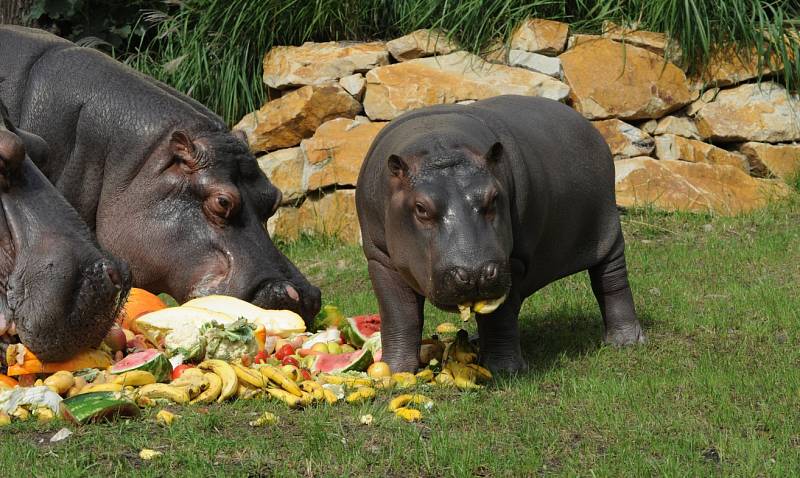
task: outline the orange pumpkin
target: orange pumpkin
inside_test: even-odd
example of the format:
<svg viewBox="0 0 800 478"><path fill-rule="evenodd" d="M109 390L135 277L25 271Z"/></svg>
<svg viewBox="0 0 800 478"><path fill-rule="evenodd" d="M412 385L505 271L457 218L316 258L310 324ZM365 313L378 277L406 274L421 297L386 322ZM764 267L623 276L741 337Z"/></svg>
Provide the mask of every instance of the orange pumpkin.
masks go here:
<svg viewBox="0 0 800 478"><path fill-rule="evenodd" d="M140 333L135 327L135 319L144 314L166 308L167 306L158 296L143 289L136 288L132 288L118 320L123 328L131 330L135 333Z"/></svg>
<svg viewBox="0 0 800 478"><path fill-rule="evenodd" d="M54 373L61 370L73 371L85 368L96 368L103 369L111 366L111 357L105 352L95 349L87 350L78 354L67 361L55 363L43 363L29 350L22 344L11 344L6 351L6 357L8 365L8 376L19 376L31 374L49 373ZM21 365L18 362L18 355L22 355L23 360Z"/></svg>
<svg viewBox="0 0 800 478"><path fill-rule="evenodd" d="M18 382L15 379L3 374L0 374L0 385L6 386L10 388L12 388L18 386Z"/></svg>

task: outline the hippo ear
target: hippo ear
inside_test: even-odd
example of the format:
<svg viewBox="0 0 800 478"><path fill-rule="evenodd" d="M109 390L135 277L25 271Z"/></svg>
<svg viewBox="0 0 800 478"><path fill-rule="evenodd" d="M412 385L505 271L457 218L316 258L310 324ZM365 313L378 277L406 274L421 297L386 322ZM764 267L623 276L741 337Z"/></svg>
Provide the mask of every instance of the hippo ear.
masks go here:
<svg viewBox="0 0 800 478"><path fill-rule="evenodd" d="M179 152L186 152L189 156L193 156L195 151L195 147L192 141L187 132L180 130L176 130L172 135L171 140L171 144L174 151Z"/></svg>
<svg viewBox="0 0 800 478"><path fill-rule="evenodd" d="M404 179L408 176L409 168L405 161L397 155L393 154L388 158L388 168L391 174L397 178Z"/></svg>
<svg viewBox="0 0 800 478"><path fill-rule="evenodd" d="M5 129L0 129L0 188L4 189L8 188L13 178L18 172L26 156L25 147L23 141L15 134Z"/></svg>
<svg viewBox="0 0 800 478"><path fill-rule="evenodd" d="M494 164L500 161L503 155L504 151L503 145L499 142L495 142L489 149L485 156L486 164Z"/></svg>

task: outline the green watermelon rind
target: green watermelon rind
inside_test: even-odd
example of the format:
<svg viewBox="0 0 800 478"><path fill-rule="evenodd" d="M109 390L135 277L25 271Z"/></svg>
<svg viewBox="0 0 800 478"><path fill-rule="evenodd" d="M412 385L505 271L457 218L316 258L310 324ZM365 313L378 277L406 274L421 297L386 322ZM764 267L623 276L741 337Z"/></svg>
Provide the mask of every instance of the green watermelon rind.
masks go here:
<svg viewBox="0 0 800 478"><path fill-rule="evenodd" d="M316 356L314 362L310 368L313 373L339 373L353 371L365 371L373 362L372 350L368 349L360 349L361 355L356 360L349 362L346 366L335 369L327 370L318 370L317 363L320 358L340 355L342 354L323 354Z"/></svg>
<svg viewBox="0 0 800 478"><path fill-rule="evenodd" d="M101 420L104 418L115 417L137 417L140 412L139 407L132 401L125 398L121 398L120 394L116 392L91 392L78 395L66 399L61 402L60 407L61 412L65 419L78 424L83 424Z"/></svg>
<svg viewBox="0 0 800 478"><path fill-rule="evenodd" d="M172 370L172 365L169 360L163 352L159 352L149 360L138 365L125 368L119 367L120 362L112 366L110 372L113 374L122 374L122 373L134 370L140 370L147 371L153 374L157 382L162 383L167 383L171 380ZM125 358L127 359L136 354L132 354Z"/></svg>
<svg viewBox="0 0 800 478"><path fill-rule="evenodd" d="M368 337L361 334L359 331L354 317L347 317L342 324L341 331L346 341L357 348L361 348L364 344L371 336Z"/></svg>

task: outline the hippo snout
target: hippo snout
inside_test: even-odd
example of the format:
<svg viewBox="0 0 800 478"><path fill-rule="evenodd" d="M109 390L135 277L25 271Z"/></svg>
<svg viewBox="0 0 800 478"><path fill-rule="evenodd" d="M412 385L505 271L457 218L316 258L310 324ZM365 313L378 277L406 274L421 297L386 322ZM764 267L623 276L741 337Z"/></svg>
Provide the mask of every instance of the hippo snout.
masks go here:
<svg viewBox="0 0 800 478"><path fill-rule="evenodd" d="M511 283L507 262L494 260L484 262L474 266L456 266L445 269L434 282L439 287L434 292L434 303L440 304L450 307L460 304L485 299L498 299L507 293Z"/></svg>
<svg viewBox="0 0 800 478"><path fill-rule="evenodd" d="M302 316L307 323L311 321L318 312L321 306L321 294L318 288L308 285L303 287L288 281L279 280L266 283L259 287L251 301L254 304L267 309L287 309L295 312Z"/></svg>

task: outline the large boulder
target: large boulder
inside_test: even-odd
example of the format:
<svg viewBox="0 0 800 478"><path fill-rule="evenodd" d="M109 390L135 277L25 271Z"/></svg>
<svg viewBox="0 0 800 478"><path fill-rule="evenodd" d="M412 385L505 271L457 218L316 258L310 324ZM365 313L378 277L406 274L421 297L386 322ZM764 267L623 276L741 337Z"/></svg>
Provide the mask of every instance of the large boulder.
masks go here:
<svg viewBox="0 0 800 478"><path fill-rule="evenodd" d="M657 118L678 109L692 101L685 75L681 69L648 50L606 39L579 44L561 55L564 77L571 89L570 97L576 109L589 119L602 119L613 117L624 119L640 119Z"/></svg>
<svg viewBox="0 0 800 478"><path fill-rule="evenodd" d="M671 134L666 134L655 137L656 157L662 160L681 160L691 162L733 166L749 174L749 168L747 160L742 154L727 151L723 149L701 141L694 140Z"/></svg>
<svg viewBox="0 0 800 478"><path fill-rule="evenodd" d="M453 42L448 39L445 33L436 30L420 29L401 37L387 42L386 47L393 58L400 62L425 57L448 54L458 50L458 46Z"/></svg>
<svg viewBox="0 0 800 478"><path fill-rule="evenodd" d="M306 189L304 178L305 159L300 147L295 147L275 151L266 155L256 158L261 169L275 186L280 189L283 195L283 199L282 204L290 204L296 202L304 196Z"/></svg>
<svg viewBox="0 0 800 478"><path fill-rule="evenodd" d="M361 111L361 104L341 87L336 84L321 86L307 86L288 93L277 99L267 103L259 110L245 116L233 129L243 131L246 135L252 152L268 151L295 146L303 139L311 136L321 124L333 118L342 117L352 118Z"/></svg>
<svg viewBox="0 0 800 478"><path fill-rule="evenodd" d="M623 158L642 156L650 155L654 148L654 141L652 137L643 131L629 124L617 119L594 121L592 123L605 139L615 160Z"/></svg>
<svg viewBox="0 0 800 478"><path fill-rule="evenodd" d="M759 56L757 51L741 52L732 47L717 49L711 56L700 72L691 78L707 87L711 86L722 87L736 84L759 77ZM766 64L762 65L761 75L766 75L782 69L781 61L776 55L771 58L772 66Z"/></svg>
<svg viewBox="0 0 800 478"><path fill-rule="evenodd" d="M358 121L340 118L325 123L318 128L313 137L303 141L301 146L307 161L308 167L306 173L307 180L306 189L312 191L336 185L355 186L360 169L367 152L373 140L380 130L385 126L386 122L371 122L364 120Z"/></svg>
<svg viewBox="0 0 800 478"><path fill-rule="evenodd" d="M669 115L658 120L653 129L653 134L657 135L672 134L691 139L701 140L703 139L698 130L694 122L691 118L684 116L677 116Z"/></svg>
<svg viewBox="0 0 800 478"><path fill-rule="evenodd" d="M739 151L747 157L751 167L752 174L764 177L777 177L786 180L792 180L800 176L800 144L780 144L776 145L754 142L748 142L739 146Z"/></svg>
<svg viewBox="0 0 800 478"><path fill-rule="evenodd" d="M365 72L373 68L389 63L389 55L384 42L359 43L345 42L333 42L319 43L307 42L300 46L280 46L272 48L265 56L263 62L263 82L270 87L278 89L308 85L320 85L332 82L357 72Z"/></svg>
<svg viewBox="0 0 800 478"><path fill-rule="evenodd" d="M764 82L760 84L745 84L734 88L721 90L710 102L706 102L706 97L700 98L691 110L695 112L695 122L701 135L714 141L727 142L752 141L774 143L800 140L800 98L797 94L791 95L781 85L771 82Z"/></svg>
<svg viewBox="0 0 800 478"><path fill-rule="evenodd" d="M293 240L303 234L333 236L349 243L358 244L362 240L355 205L355 189L333 191L318 197L309 197L298 207L283 207L268 221L267 226L270 236Z"/></svg>
<svg viewBox="0 0 800 478"><path fill-rule="evenodd" d="M557 55L564 50L569 31L569 25L565 23L543 19L529 18L522 23L513 33L510 42L511 49L522 50L530 52L551 55Z"/></svg>
<svg viewBox="0 0 800 478"><path fill-rule="evenodd" d="M777 180L756 179L748 175L738 168L725 165L716 165L668 160L656 160L646 157L625 159L615 162L616 201L621 207L653 207L660 210L733 215L763 207L770 201L785 197L792 192L787 185Z"/></svg>
<svg viewBox="0 0 800 478"><path fill-rule="evenodd" d="M373 69L366 74L367 88L364 100L365 113L373 120L390 120L407 111L430 105L454 103L466 100L478 100L505 94L514 94L544 97L557 100L565 99L570 91L566 84L548 76L523 69L487 63L479 57L465 52L456 52L448 55L418 59Z"/></svg>

